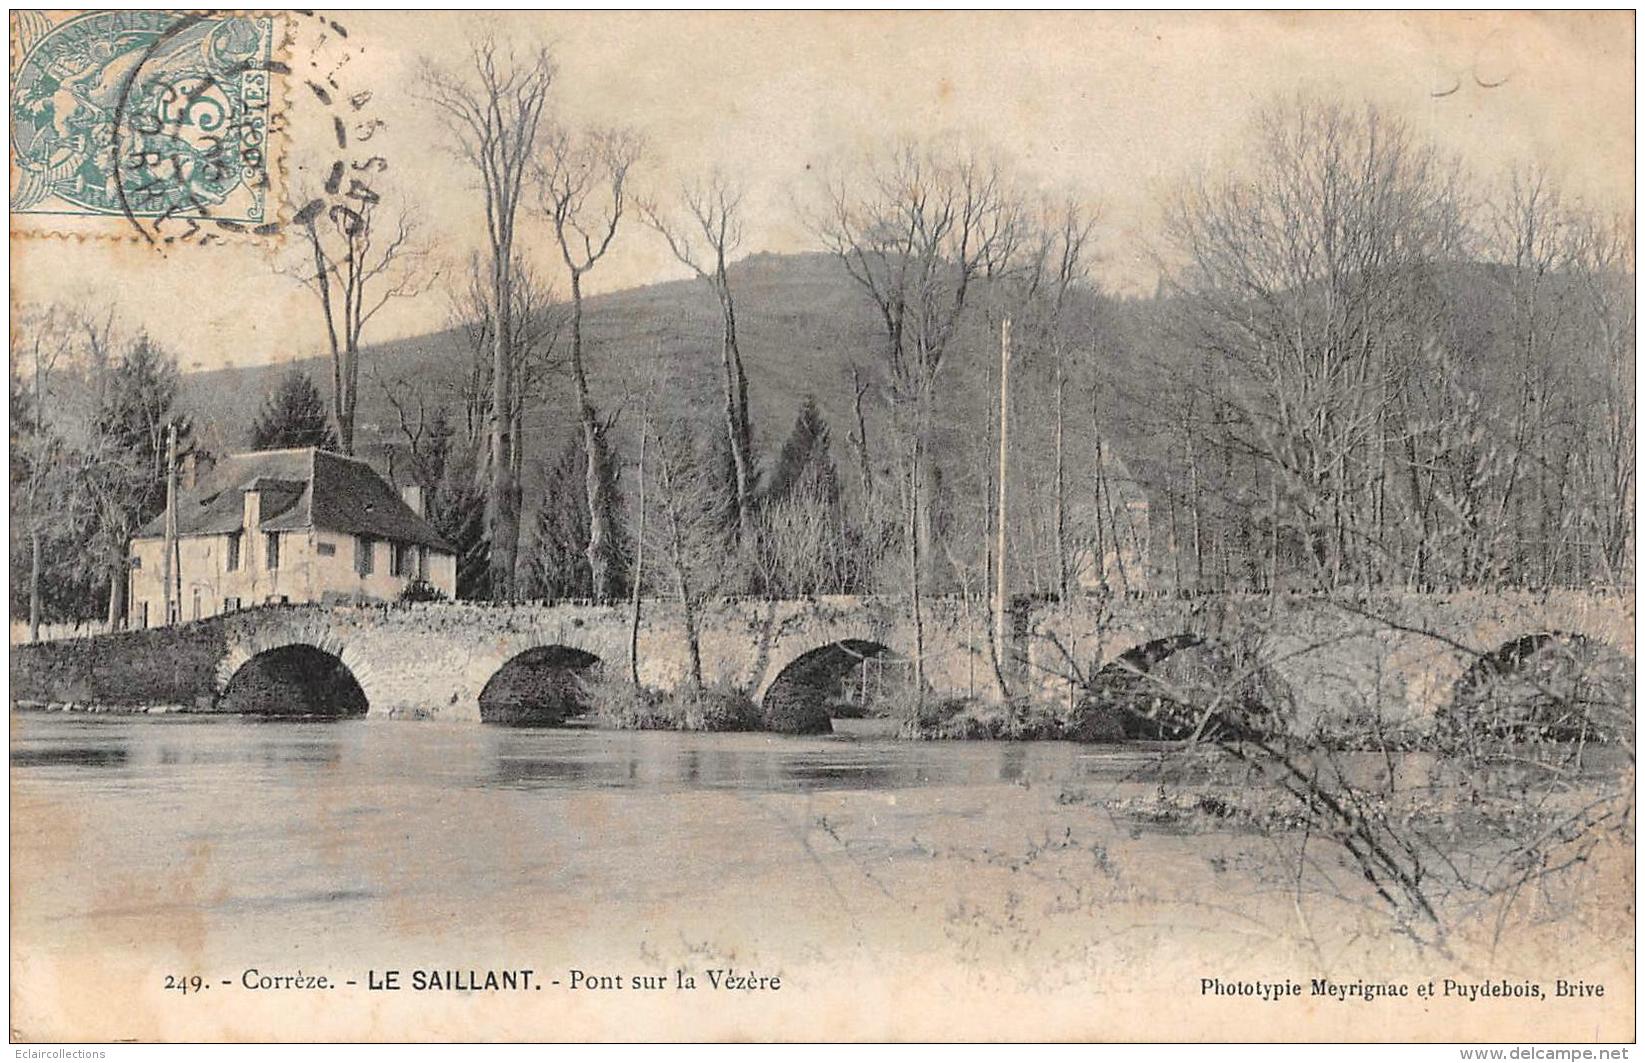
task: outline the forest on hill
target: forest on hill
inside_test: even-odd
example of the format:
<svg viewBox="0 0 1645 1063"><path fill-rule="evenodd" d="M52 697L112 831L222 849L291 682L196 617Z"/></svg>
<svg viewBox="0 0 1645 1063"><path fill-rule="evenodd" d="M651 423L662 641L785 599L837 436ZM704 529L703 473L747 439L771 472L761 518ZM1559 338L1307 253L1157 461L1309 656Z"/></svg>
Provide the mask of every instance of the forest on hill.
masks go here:
<svg viewBox="0 0 1645 1063"><path fill-rule="evenodd" d="M1136 588L1262 585L1266 577L1265 516L1271 506L1261 468L1243 485L1229 472L1241 450L1224 435L1204 379L1205 359L1184 330L1192 308L1181 294L1120 298L1084 292L1081 341L1069 360L1065 399L1069 518L1082 545L1096 535L1098 452L1115 499L1145 503L1149 526L1136 532L1147 569L1126 574ZM1581 329L1585 279L1568 269L1538 276L1534 309L1521 272L1503 263L1457 261L1425 270L1423 296L1433 307L1431 343L1444 342L1444 373L1479 418L1474 445L1482 462L1500 461L1511 444L1537 451L1509 500L1520 523L1511 537L1554 547L1564 525L1572 554L1543 573L1522 572L1516 582L1567 580L1605 557L1589 540L1583 562L1569 525L1591 518L1542 493L1575 487L1560 473L1623 415L1617 403L1590 400L1627 391L1625 367ZM769 478L802 406L813 399L829 434L831 459L847 506L861 505L861 478L855 474L856 397L852 372L871 385L862 405L870 440L889 431L881 349L870 304L834 256L816 254L751 256L733 265L759 471ZM632 506L641 423L648 401L657 417L714 421L720 324L711 294L695 281L676 281L590 298L586 338L594 393L616 417L612 433L627 504ZM944 376L937 430L945 493L952 507L980 514L974 527L950 527L957 554L983 550L997 457L998 337L980 310L958 337ZM371 382L362 392L357 450L403 483L415 480L401 408L459 411L472 355L464 329L456 328L375 345L362 352ZM1055 460L1055 369L1042 349L1021 350L1012 393L1018 554L1024 593L1051 594L1049 474ZM200 426L243 426L291 367L324 381L324 358L185 375L179 401ZM527 525L533 524L553 467L576 442L576 413L562 356L525 415ZM246 443L220 427L202 432L211 449L226 453ZM1527 342L1546 348L1544 365L1527 367ZM892 476L889 456L879 456L874 474ZM1111 557L1103 575L1116 581L1119 567Z"/></svg>
<svg viewBox="0 0 1645 1063"><path fill-rule="evenodd" d="M731 265L759 479L769 483L801 409L812 400L829 435L829 456L847 506L861 505L853 368L867 388L861 407L871 449L890 430L881 336L876 333L873 308L834 256L821 253L786 255L760 253ZM632 507L642 422L646 416L711 424L718 413L721 324L712 294L697 281L674 281L589 298L585 339L593 392L601 408L614 414L613 449L621 457L623 498ZM1127 412L1152 401L1146 393L1161 366L1146 333L1157 315L1155 300L1120 300L1083 292L1081 312L1090 336L1069 361L1078 365L1079 396L1069 395L1065 447L1071 456L1070 508L1086 526L1094 508L1094 441L1103 439L1114 491L1142 493L1127 471L1133 461L1152 466L1145 418ZM440 332L372 345L361 352L367 380L362 389L355 450L405 484L415 479L400 408L460 416L473 356L467 331L458 325ZM986 510L997 458L993 427L998 417L998 335L981 310L965 321L944 371L937 430L945 492L958 510L967 497ZM178 402L201 428L207 448L223 454L246 446L243 427L294 367L322 385L330 371L324 358L287 363L184 374ZM552 351L547 378L524 413L526 525L531 526L551 472L577 434L576 412L563 351ZM1054 390L1054 370L1041 350L1020 349L1012 403L1016 412L1012 453L1023 473L1020 504L1029 506L1052 464L1054 427L1047 396ZM893 477L892 454L879 452L872 458L876 478ZM1042 593L1049 571L1028 566L1023 575ZM957 528L955 538L975 549L981 533ZM1023 534L1044 536L1048 529L1023 522Z"/></svg>

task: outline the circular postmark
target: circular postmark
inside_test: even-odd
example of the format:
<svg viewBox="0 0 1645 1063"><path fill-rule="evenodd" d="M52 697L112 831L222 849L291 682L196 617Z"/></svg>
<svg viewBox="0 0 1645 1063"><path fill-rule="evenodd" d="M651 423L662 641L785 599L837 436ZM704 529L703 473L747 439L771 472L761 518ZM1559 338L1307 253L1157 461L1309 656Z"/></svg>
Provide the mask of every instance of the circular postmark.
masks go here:
<svg viewBox="0 0 1645 1063"><path fill-rule="evenodd" d="M122 215L136 224L168 219L212 220L254 226L264 222L268 189L267 154L274 27L271 18L239 15L186 15L155 11L102 11L75 16L54 25L26 22L17 35L11 108L14 212Z"/></svg>

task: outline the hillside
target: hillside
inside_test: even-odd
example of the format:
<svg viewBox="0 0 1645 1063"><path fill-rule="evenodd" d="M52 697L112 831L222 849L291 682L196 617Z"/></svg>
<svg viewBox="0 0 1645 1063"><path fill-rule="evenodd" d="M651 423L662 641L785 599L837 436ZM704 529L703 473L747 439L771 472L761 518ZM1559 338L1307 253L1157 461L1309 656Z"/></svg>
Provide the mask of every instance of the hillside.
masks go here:
<svg viewBox="0 0 1645 1063"><path fill-rule="evenodd" d="M1207 388L1205 370L1166 325L1176 312L1170 298L1123 300L1099 298L1079 308L1083 331L1071 348L1066 396L1065 482L1072 523L1084 523L1093 506L1096 440L1101 439L1107 489L1115 499L1147 497L1157 540L1165 543L1182 511L1185 459L1183 419L1187 399ZM872 304L831 255L753 255L732 268L759 462L769 468L806 396L814 395L832 430L832 453L850 504L858 489L850 367L855 364L881 383L884 342ZM622 490L632 505L640 405L720 423L719 310L708 289L699 281L677 281L594 297L587 306L586 351L595 401L604 416L616 415L615 450L624 467ZM952 342L938 382L936 463L943 483L933 518L950 529L942 538L956 561L980 561L991 502L998 340L985 314L973 308ZM1456 380L1509 420L1521 386L1510 280L1499 268L1465 263L1431 268L1420 279ZM1013 376L1013 532L1026 565L1039 565L1050 552L1055 368L1022 328ZM374 377L414 381L431 402L448 401L455 416L460 406L453 384L469 362L464 336L448 331L375 345L366 350L356 450L386 471L399 434L396 417ZM233 450L284 366L185 375L184 402L197 418L207 445L220 453ZM574 436L570 380L562 375L526 419L525 499L528 522L542 498L543 472ZM1202 453L1203 475L1228 482L1219 510L1207 496L1208 520L1222 520L1233 536L1245 535L1262 500L1252 495L1249 460L1236 473L1227 454ZM1562 337L1556 375L1565 379L1562 417L1574 427L1587 416L1578 397L1597 388L1595 353L1573 334ZM876 387L864 402L879 482L891 483L885 390ZM1547 297L1570 305L1569 279L1548 278ZM330 367L317 359L305 366L326 390ZM1037 587L1049 572L1029 572ZM1209 410L1201 398L1201 432ZM988 298L979 287L972 306Z"/></svg>
<svg viewBox="0 0 1645 1063"><path fill-rule="evenodd" d="M779 419L784 431L802 395L814 390L831 415L849 413L850 389L841 369L851 357L868 358L873 322L845 275L825 256L756 256L738 264L733 273L744 353L750 375L753 413L765 444ZM588 301L585 328L586 357L597 404L605 411L638 399L632 393L656 359L670 385L658 393L676 406L718 410L720 316L708 290L697 281L677 281L593 297ZM360 449L370 452L398 438L395 414L369 373L418 381L430 397L451 392L467 364L466 340L457 329L369 345L365 352L358 428ZM241 444L225 426L244 426L288 365L234 368L184 375L184 402L226 451ZM528 415L527 428L534 452L562 441L575 415L568 396L551 397ZM329 361L319 358L297 362L324 389L329 387ZM569 377L559 382L569 391Z"/></svg>
<svg viewBox="0 0 1645 1063"><path fill-rule="evenodd" d="M834 459L844 472L856 466L849 439L854 419L849 367L855 362L877 378L884 343L872 305L831 255L760 255L737 262L731 271L759 457L767 463L779 449L805 396L814 394L832 428ZM665 382L652 396L673 411L718 418L720 407L720 321L717 305L703 283L685 279L590 298L585 326L586 353L596 402L603 413L624 408L617 429L620 445L637 429L641 387L655 361ZM357 446L361 453L377 459L399 437L395 413L369 374L416 380L429 396L450 394L468 359L462 334L450 330L373 345L365 351ZM986 448L996 341L973 325L957 342L942 377L944 419L954 449L947 449L950 480L970 481ZM214 449L227 452L244 444L228 426L246 426L287 365L218 370L184 375L184 402ZM528 417L528 496L540 468L568 440L575 415L565 378ZM1047 406L1025 403L1019 441L1031 451ZM324 390L329 387L329 362L317 359L299 363ZM870 440L883 429L884 400L868 399ZM1046 378L1042 368L1029 367L1018 380L1026 395ZM1070 400L1088 425L1091 399ZM1114 375L1123 376L1124 362L1112 351ZM1117 407L1122 400L1115 395L1102 404Z"/></svg>

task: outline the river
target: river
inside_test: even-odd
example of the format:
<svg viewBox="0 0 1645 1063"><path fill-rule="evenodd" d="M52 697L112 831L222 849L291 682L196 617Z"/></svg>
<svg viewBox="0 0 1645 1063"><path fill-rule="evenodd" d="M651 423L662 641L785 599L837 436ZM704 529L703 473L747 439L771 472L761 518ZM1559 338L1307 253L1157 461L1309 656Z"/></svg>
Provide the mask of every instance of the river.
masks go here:
<svg viewBox="0 0 1645 1063"><path fill-rule="evenodd" d="M486 1036L653 1036L686 1030L732 1037L767 1030L824 1036L835 1020L864 1035L1148 1035L1148 1009L1209 973L1245 973L1278 962L1320 969L1318 933L1298 930L1296 905L1264 875L1264 842L1239 834L1187 836L1090 806L1089 794L1144 796L1161 791L1160 751L1144 747L1084 747L1062 743L917 743L856 733L822 737L518 729L377 719L289 722L218 716L109 716L15 712L11 715L14 1025L68 1020L131 1037L202 1027L277 1038L297 1013L315 1035L360 1036L363 1005L378 1036L390 1022L487 1021ZM522 1009L465 995L373 996L363 986L386 969L531 969L554 982L540 1006ZM571 992L573 972L620 977L722 968L783 978L782 992L735 994L726 1009L707 1008L694 993ZM326 973L353 1009L245 988L247 971ZM162 990L166 976L199 977L219 995L174 996ZM1212 1031L1232 1015L1212 1000L1190 1020ZM110 984L133 1001L111 1009ZM1350 952L1333 961L1360 975Z"/></svg>

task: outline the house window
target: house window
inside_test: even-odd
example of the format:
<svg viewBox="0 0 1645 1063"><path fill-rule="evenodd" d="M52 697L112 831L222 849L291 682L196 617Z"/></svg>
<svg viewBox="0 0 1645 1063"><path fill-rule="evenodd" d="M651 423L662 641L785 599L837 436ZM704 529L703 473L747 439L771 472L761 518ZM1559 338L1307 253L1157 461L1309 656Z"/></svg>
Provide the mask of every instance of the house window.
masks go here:
<svg viewBox="0 0 1645 1063"><path fill-rule="evenodd" d="M149 625L149 604L146 600L139 604L139 626L146 629Z"/></svg>
<svg viewBox="0 0 1645 1063"><path fill-rule="evenodd" d="M201 617L202 605L200 591L197 589L192 592L192 619L198 621Z"/></svg>
<svg viewBox="0 0 1645 1063"><path fill-rule="evenodd" d="M428 549L421 546L417 548L417 579L424 582L428 581L429 576Z"/></svg>
<svg viewBox="0 0 1645 1063"><path fill-rule="evenodd" d="M241 602L240 597L226 597L223 602L223 612L228 613L240 610Z"/></svg>
<svg viewBox="0 0 1645 1063"><path fill-rule="evenodd" d="M239 532L230 534L227 538L226 567L227 571L237 571L240 566L240 555L241 537Z"/></svg>
<svg viewBox="0 0 1645 1063"><path fill-rule="evenodd" d="M278 532L271 532L266 534L266 568L271 571L279 569L280 560L280 537Z"/></svg>
<svg viewBox="0 0 1645 1063"><path fill-rule="evenodd" d="M131 557L131 568L134 570L142 570L142 560L140 556L134 556Z"/></svg>
<svg viewBox="0 0 1645 1063"><path fill-rule="evenodd" d="M374 542L369 536L356 536L355 545L355 567L358 574L362 576L370 575L373 571L373 562Z"/></svg>
<svg viewBox="0 0 1645 1063"><path fill-rule="evenodd" d="M391 575L406 578L413 577L417 571L416 558L417 547L411 544L394 543L392 549L392 562Z"/></svg>
<svg viewBox="0 0 1645 1063"><path fill-rule="evenodd" d="M319 556L334 556L336 552L335 544L329 542L321 541L316 544L316 551Z"/></svg>

